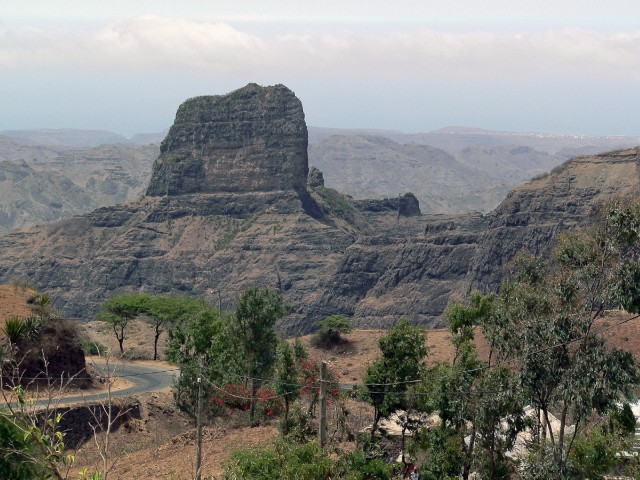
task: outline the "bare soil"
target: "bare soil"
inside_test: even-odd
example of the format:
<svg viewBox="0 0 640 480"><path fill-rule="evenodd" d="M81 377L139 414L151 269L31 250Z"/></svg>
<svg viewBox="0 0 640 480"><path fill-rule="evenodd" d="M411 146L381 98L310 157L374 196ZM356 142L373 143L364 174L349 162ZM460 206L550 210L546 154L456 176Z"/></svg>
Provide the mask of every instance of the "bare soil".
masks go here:
<svg viewBox="0 0 640 480"><path fill-rule="evenodd" d="M111 436L112 458L118 461L108 477L114 479L129 479L140 478L151 479L184 480L192 478L195 470L195 422L192 416L178 410L170 392L141 395L141 418L128 422ZM277 435L275 420L255 428L248 427L236 419L227 419L205 428L203 443L203 478L221 478L226 460L231 452L239 448L255 448L270 445ZM318 349L311 344L309 336L301 338L313 359L329 361L341 377L341 383L361 382L368 364L379 355L378 342L385 330L356 330L344 336L345 342L329 350ZM596 326L608 340L609 345L624 348L640 359L640 318L614 326L631 315L621 312L598 321ZM143 321L133 321L125 339L125 357L150 360L153 355L153 327ZM26 301L30 293L7 285L0 287L0 321L11 315L28 315L30 310ZM449 331L442 329L427 331L428 363L449 362L453 356ZM108 346L116 354L119 350L115 336L107 324L95 321L80 325L85 336ZM87 442L76 453L78 467L87 466L90 470L100 468L100 459L94 442ZM481 358L486 358L488 350L485 340L480 338L476 341ZM355 403L349 407L366 420L368 411L356 412L358 407ZM160 352L164 351L166 334L162 334Z"/></svg>
<svg viewBox="0 0 640 480"><path fill-rule="evenodd" d="M36 291L25 286L19 285L4 284L0 286L0 339L4 340L5 336L4 327L7 318L14 317L28 317L32 312L28 300L36 295Z"/></svg>

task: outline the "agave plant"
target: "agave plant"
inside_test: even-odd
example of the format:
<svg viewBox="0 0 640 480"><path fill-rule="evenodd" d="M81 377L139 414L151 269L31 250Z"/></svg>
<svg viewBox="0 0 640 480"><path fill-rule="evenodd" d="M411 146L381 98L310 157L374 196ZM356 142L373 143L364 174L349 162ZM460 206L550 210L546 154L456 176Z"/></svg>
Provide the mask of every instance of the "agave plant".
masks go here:
<svg viewBox="0 0 640 480"><path fill-rule="evenodd" d="M24 319L25 329L24 335L28 338L32 340L36 339L39 334L44 322L42 318L32 314Z"/></svg>
<svg viewBox="0 0 640 480"><path fill-rule="evenodd" d="M27 332L27 324L25 319L20 317L10 317L6 319L4 331L7 337L12 344L16 344L20 342L25 336Z"/></svg>

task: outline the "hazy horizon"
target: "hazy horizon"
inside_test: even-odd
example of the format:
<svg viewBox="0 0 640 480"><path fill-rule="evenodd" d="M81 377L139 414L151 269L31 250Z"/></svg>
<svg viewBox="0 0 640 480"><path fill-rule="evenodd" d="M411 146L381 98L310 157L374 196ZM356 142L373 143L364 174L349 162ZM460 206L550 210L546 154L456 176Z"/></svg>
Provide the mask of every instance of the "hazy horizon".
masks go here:
<svg viewBox="0 0 640 480"><path fill-rule="evenodd" d="M640 135L640 52L640 4L629 0L616 0L607 3L584 0L521 2L459 0L454 2L406 0L386 1L315 2L282 0L269 2L221 0L214 5L193 0L176 3L168 0L114 1L97 9L93 3L76 0L36 0L25 4L13 1L4 7L0 27L0 89L3 99L0 130L59 128L107 130L129 137L137 133L158 132L171 125L178 105L191 96L224 94L252 82L264 85L284 83L302 99L308 124L328 128L386 129L404 132L426 132L453 125L509 132L537 132L576 135Z"/></svg>

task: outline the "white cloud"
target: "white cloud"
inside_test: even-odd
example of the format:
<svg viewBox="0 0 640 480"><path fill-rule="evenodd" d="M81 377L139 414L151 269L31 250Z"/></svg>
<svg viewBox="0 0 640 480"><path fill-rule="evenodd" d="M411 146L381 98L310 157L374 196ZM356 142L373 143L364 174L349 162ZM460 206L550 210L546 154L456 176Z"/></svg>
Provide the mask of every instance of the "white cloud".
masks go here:
<svg viewBox="0 0 640 480"><path fill-rule="evenodd" d="M375 76L399 78L465 76L470 78L513 79L533 76L582 75L640 81L640 31L629 31L607 34L581 29L557 29L540 32L500 33L488 31L448 32L425 28L411 28L404 31L375 30L373 25L366 31L302 31L300 26L284 24L279 27L287 30L269 34L242 30L225 23L200 21L153 16L141 16L92 30L64 31L4 27L0 34L0 68L15 71L57 69L76 71L103 69L111 71L159 72L185 69L217 76L262 73L276 75L282 72L304 76L361 77Z"/></svg>

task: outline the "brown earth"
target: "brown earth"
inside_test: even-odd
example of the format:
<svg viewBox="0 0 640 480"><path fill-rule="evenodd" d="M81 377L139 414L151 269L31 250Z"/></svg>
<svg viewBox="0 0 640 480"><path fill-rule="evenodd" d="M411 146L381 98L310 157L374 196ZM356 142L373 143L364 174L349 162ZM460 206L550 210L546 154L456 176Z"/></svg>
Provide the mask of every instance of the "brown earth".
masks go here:
<svg viewBox="0 0 640 480"><path fill-rule="evenodd" d="M32 312L28 303L28 299L33 297L36 293L33 289L17 283L15 284L8 284L0 285L0 321L3 325L7 318L16 316L21 317L28 317Z"/></svg>
<svg viewBox="0 0 640 480"><path fill-rule="evenodd" d="M195 422L191 416L178 410L170 392L146 394L140 397L140 418L129 421L111 435L113 458L118 460L109 478L120 479L140 478L178 480L192 478L195 464ZM225 462L231 452L239 448L254 448L270 445L277 435L276 424L273 420L256 428L247 428L239 418L227 418L204 430L203 477L221 478ZM368 364L379 355L378 342L386 330L356 330L344 336L346 342L329 350L318 349L312 345L310 336L301 337L312 358L329 361L339 374L343 383L361 382ZM626 348L640 359L640 318L620 325L615 324L632 317L622 311L598 322L598 327L609 340L611 345ZM126 356L149 360L153 355L152 326L142 321L134 321L125 340ZM429 365L443 361L450 361L453 355L449 332L444 329L427 330L427 344L430 350L428 360ZM15 286L0 286L0 318L30 312L25 301L29 297ZM81 325L88 338L99 341L117 352L117 343L113 334L106 324L97 321ZM99 468L99 457L93 442L87 442L76 451L77 465L95 469ZM364 405L349 405L354 415L360 415L363 421L368 421L371 412ZM477 343L480 355L485 358L489 349L481 338Z"/></svg>
<svg viewBox="0 0 640 480"><path fill-rule="evenodd" d="M195 427L193 419L176 409L170 394L154 394L143 398L149 413L140 420L141 428L117 432L113 439L116 445L126 445L128 453L122 457L111 478L123 479L136 478L179 480L192 478L195 464ZM227 419L205 429L203 443L203 477L221 478L226 460L232 451L241 448L256 448L270 445L277 435L277 429L274 421L256 428L245 427L236 419ZM378 341L386 330L355 330L345 336L346 342L329 350L318 349L312 345L310 336L301 337L303 344L307 347L312 358L329 361L339 374L343 383L361 382L367 367L379 354ZM640 359L640 319L631 321L611 329L612 325L632 316L622 313L618 313L598 323L598 329L606 329L601 333L609 339L611 345L626 348ZM449 333L446 329L427 330L427 344L430 348L428 364L451 360L453 356ZM94 465L88 461L96 455L91 453L92 445L87 444L77 453L80 465ZM361 421L368 422L371 414L367 406L354 404L349 406L353 415L359 415ZM488 348L483 338L476 341L481 357L487 358ZM140 345L145 338L136 335L129 335L129 341ZM142 335L143 326L139 325L139 334ZM153 351L147 347L147 355Z"/></svg>

